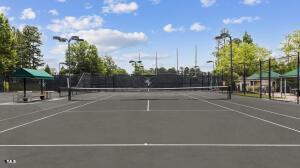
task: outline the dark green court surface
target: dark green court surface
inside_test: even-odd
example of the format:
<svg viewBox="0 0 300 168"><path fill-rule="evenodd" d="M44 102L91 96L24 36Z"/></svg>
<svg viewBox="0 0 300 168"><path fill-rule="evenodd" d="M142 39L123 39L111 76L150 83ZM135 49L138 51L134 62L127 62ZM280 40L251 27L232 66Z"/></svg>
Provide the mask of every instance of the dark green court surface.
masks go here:
<svg viewBox="0 0 300 168"><path fill-rule="evenodd" d="M98 167L113 168L117 167L128 168L194 168L205 167L213 168L217 167L228 168L298 168L300 164L300 113L298 105L243 97L233 97L233 101L212 99L210 92L168 92L116 93L103 92L81 95L82 99L69 102L65 99L51 102L16 105L0 105L0 168L18 167L27 168L69 168ZM16 160L15 164L5 164L6 159Z"/></svg>

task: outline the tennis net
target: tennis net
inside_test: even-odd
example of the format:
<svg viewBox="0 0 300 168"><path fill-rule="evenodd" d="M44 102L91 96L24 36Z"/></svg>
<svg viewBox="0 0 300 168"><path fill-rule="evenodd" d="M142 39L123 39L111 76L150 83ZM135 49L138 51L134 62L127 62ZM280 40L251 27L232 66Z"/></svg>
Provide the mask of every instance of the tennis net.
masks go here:
<svg viewBox="0 0 300 168"><path fill-rule="evenodd" d="M60 97L68 96L69 90L71 93L72 100L94 100L100 97L107 95L114 95L121 98L126 99L141 97L141 98L146 96L147 98L151 97L157 99L162 99L160 100L174 98L179 99L183 97L188 94L188 95L195 96L202 99L221 100L225 100L229 98L229 87L225 86L215 86L211 87L191 87L169 88L84 88L80 87L64 88L60 88Z"/></svg>

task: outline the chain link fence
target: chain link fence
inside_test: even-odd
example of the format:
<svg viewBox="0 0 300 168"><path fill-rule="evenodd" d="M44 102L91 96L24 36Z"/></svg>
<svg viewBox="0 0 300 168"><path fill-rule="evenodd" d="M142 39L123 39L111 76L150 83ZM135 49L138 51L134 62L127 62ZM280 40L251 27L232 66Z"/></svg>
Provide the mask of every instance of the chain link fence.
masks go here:
<svg viewBox="0 0 300 168"><path fill-rule="evenodd" d="M299 55L295 55L291 56L276 58L271 58L267 60L261 61L254 63L255 66L250 66L246 64L243 65L243 75L239 79L236 85L236 94L254 97L265 98L272 100L276 100L296 102L299 104ZM252 72L254 68L255 72L248 73L251 71Z"/></svg>

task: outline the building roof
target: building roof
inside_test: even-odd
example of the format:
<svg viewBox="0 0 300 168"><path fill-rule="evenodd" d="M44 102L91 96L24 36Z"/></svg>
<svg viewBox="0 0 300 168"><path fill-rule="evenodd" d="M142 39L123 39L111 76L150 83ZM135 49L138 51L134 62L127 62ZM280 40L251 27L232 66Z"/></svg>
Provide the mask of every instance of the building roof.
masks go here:
<svg viewBox="0 0 300 168"><path fill-rule="evenodd" d="M293 70L286 73L282 75L281 76L281 77L286 78L290 78L297 77L297 68Z"/></svg>
<svg viewBox="0 0 300 168"><path fill-rule="evenodd" d="M254 74L250 75L252 76L247 77L247 80L260 80L260 73L256 73ZM280 78L281 75L280 74L273 71L271 71L271 79L276 79ZM264 80L269 78L269 72L262 72L262 79Z"/></svg>

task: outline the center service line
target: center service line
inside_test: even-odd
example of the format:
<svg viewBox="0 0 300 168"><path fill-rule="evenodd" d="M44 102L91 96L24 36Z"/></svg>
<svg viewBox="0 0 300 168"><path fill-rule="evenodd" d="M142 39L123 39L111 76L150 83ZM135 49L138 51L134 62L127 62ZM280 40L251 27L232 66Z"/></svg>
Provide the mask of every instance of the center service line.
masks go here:
<svg viewBox="0 0 300 168"><path fill-rule="evenodd" d="M148 98L147 105L147 112L150 111L150 100Z"/></svg>

